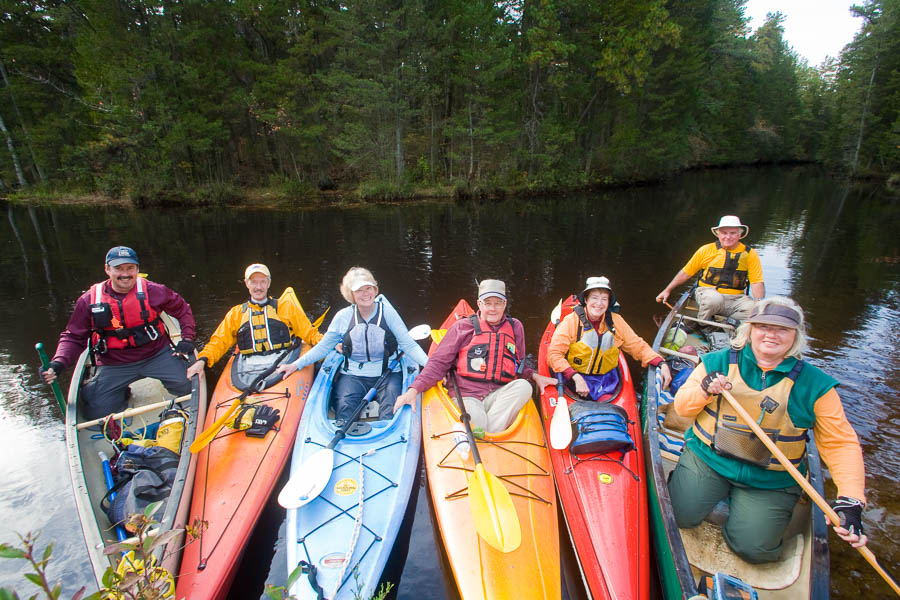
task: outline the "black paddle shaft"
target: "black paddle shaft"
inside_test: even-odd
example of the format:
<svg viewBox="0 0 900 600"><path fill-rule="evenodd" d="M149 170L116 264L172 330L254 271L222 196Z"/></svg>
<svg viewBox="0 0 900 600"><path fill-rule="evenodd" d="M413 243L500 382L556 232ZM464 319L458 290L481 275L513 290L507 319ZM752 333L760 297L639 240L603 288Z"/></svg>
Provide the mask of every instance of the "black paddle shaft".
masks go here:
<svg viewBox="0 0 900 600"><path fill-rule="evenodd" d="M366 394L361 399L356 408L351 416L336 433L326 448L333 449L339 441L345 437L347 432L352 425L358 418L369 401L367 398L370 392L379 388L393 371L393 368L398 364L404 354L403 351L399 351L397 356Z"/></svg>
<svg viewBox="0 0 900 600"><path fill-rule="evenodd" d="M451 383L453 384L455 395L460 412L460 422L464 425L471 447L474 461L476 465L482 463L470 422L471 418L466 409L459 389L456 370L452 370L450 375Z"/></svg>

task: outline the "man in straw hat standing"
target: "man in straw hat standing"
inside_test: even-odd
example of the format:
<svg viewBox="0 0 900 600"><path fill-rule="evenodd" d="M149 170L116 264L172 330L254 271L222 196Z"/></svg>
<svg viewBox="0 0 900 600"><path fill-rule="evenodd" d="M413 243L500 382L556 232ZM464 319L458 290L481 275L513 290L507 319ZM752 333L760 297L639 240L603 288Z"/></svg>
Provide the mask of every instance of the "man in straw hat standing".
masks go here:
<svg viewBox="0 0 900 600"><path fill-rule="evenodd" d="M717 241L700 247L664 290L657 295L656 302L665 302L672 290L687 281L698 272L702 271L695 296L699 305L698 318L708 320L716 314L741 320L748 317L755 301L743 293L748 285L753 296L757 301L765 297L765 289L761 264L757 252L740 241L749 233L749 227L743 224L737 216L728 215L721 217L719 225L711 228L712 233L717 237Z"/></svg>

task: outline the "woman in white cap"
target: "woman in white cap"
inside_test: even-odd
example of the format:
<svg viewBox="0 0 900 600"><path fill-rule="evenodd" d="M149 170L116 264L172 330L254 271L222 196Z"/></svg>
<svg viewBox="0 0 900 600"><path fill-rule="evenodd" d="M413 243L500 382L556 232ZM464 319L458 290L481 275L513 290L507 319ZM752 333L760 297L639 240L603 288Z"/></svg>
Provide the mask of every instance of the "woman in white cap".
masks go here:
<svg viewBox="0 0 900 600"><path fill-rule="evenodd" d="M801 489L720 394L727 389L771 436L781 451L802 472L806 470L806 441L810 430L836 485L838 497L833 506L841 518L841 526L834 527L837 534L857 548L867 543L861 523L865 473L858 437L846 417L836 389L838 381L800 358L807 345L803 312L793 300L778 296L760 301L737 331L730 348L706 354L675 396L674 409L679 415L695 419L692 428L686 432L684 450L669 480L669 493L679 528L697 527L720 500L729 500L730 512L722 533L734 552L752 564L779 560L782 550L782 537L801 493Z"/></svg>
<svg viewBox="0 0 900 600"><path fill-rule="evenodd" d="M620 349L625 351L645 367L649 364L659 367L663 380L663 388L667 388L672 376L663 358L650 347L641 337L637 335L617 311L615 297L607 277L587 277L585 289L579 295L579 303L557 326L548 349L548 364L554 372L563 374L569 385L578 395L596 400L616 389L619 381L618 366Z"/></svg>
<svg viewBox="0 0 900 600"><path fill-rule="evenodd" d="M765 297L765 288L760 260L756 251L740 241L749 233L749 227L743 224L736 215L722 216L718 225L710 229L718 240L700 247L666 287L656 297L656 302L665 302L673 289L691 279L698 271L702 271L695 296L699 305L698 318L708 320L717 314L743 321L754 307L754 300L744 294L748 285L753 296L757 301Z"/></svg>
<svg viewBox="0 0 900 600"><path fill-rule="evenodd" d="M391 359L401 350L410 358L423 367L427 361L427 355L410 335L402 319L394 308L379 292L377 281L369 270L361 267L353 267L344 276L340 289L342 296L351 304L337 312L319 344L295 362L280 366L278 370L286 375L324 358L339 343L345 359L334 385L337 420L349 419L363 397L387 368ZM393 415L393 404L401 390L402 376L398 365L374 398L379 404L379 419L390 419Z"/></svg>

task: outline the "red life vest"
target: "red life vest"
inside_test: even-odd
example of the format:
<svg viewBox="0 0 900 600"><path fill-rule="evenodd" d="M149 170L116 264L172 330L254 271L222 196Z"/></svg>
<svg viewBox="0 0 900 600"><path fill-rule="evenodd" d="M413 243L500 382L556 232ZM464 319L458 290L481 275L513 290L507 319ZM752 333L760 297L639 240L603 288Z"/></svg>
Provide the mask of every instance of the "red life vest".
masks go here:
<svg viewBox="0 0 900 600"><path fill-rule="evenodd" d="M135 286L120 300L107 293L104 282L94 284L91 289L91 294L94 301L90 306L92 325L92 343L95 351L103 353L110 349L118 349L139 347L155 341L165 330L160 321L158 312L150 305L146 291L146 281L141 277L137 277Z"/></svg>
<svg viewBox="0 0 900 600"><path fill-rule="evenodd" d="M461 349L458 356L457 367L459 375L477 381L491 381L502 385L516 379L517 369L517 360L515 334L511 321L507 318L495 333L490 326L475 314L469 317L474 327L474 334L468 345Z"/></svg>

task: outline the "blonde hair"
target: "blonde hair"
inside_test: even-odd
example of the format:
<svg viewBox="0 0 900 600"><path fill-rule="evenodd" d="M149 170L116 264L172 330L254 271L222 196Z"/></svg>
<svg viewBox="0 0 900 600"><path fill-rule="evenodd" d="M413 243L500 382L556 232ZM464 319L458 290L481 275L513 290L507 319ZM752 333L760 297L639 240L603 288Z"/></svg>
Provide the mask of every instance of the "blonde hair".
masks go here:
<svg viewBox="0 0 900 600"><path fill-rule="evenodd" d="M360 267L351 267L343 278L340 288L341 294L348 303L353 304L354 302L351 288L353 284L359 280L367 280L372 282L377 290L378 286L377 281L368 269Z"/></svg>
<svg viewBox="0 0 900 600"><path fill-rule="evenodd" d="M797 312L800 317L800 323L796 330L796 334L793 343L787 352L786 357L802 358L802 354L808 349L808 340L805 317L802 309L794 300L783 296L774 296L757 301L755 312L763 313L765 307L771 305L784 306ZM747 344L750 338L750 331L753 323L743 322L736 331L731 343L732 348L741 349Z"/></svg>

